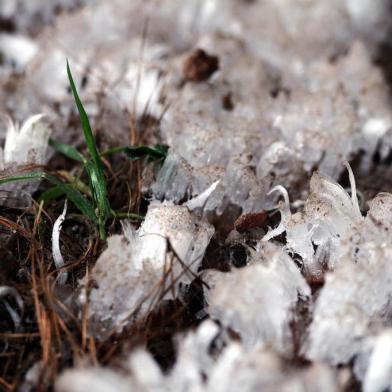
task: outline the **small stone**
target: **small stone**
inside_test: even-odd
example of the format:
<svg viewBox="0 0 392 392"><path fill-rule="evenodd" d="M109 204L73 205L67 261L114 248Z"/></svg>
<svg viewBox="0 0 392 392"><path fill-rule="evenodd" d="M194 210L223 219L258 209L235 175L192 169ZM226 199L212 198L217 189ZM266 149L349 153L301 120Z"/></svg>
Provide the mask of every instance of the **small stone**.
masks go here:
<svg viewBox="0 0 392 392"><path fill-rule="evenodd" d="M183 68L183 76L186 81L197 82L202 82L209 79L213 73L219 69L219 60L217 56L211 55L201 49L197 49L184 61Z"/></svg>
<svg viewBox="0 0 392 392"><path fill-rule="evenodd" d="M260 228L263 227L266 221L267 217L267 213L264 209L262 211L254 213L249 213L243 214L236 220L234 224L234 228L238 231L241 232L256 228Z"/></svg>
<svg viewBox="0 0 392 392"><path fill-rule="evenodd" d="M223 109L227 110L228 111L232 111L234 108L234 104L232 98L232 94L230 93L228 93L222 96L222 105Z"/></svg>

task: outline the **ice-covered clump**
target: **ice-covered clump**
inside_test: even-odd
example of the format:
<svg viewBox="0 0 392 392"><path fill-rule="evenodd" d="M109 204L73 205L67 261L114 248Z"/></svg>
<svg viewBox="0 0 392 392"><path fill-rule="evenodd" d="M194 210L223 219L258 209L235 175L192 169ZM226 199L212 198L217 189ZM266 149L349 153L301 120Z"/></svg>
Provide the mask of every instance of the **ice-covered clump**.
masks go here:
<svg viewBox="0 0 392 392"><path fill-rule="evenodd" d="M380 250L390 251L390 233L392 230L392 194L388 193L379 193L376 197L368 202L369 209L365 218L359 223L351 228L351 229L342 240L340 246L340 251L341 257L350 260L355 263L361 265L370 265L377 264Z"/></svg>
<svg viewBox="0 0 392 392"><path fill-rule="evenodd" d="M274 131L280 133L280 140L289 151L289 156L294 154L303 166L302 179L305 173L309 173L317 165L327 174L337 178L341 168L339 164L340 160L349 158L351 152L355 150L355 140L360 135L356 127L357 121L354 107L345 95L340 92L338 88L330 95L321 90L311 91L303 88L299 89L295 87L286 103L282 96L275 102L275 106L268 115L274 117L273 124ZM259 173L263 174L264 169L259 163Z"/></svg>
<svg viewBox="0 0 392 392"><path fill-rule="evenodd" d="M183 336L176 336L177 344L177 358L173 369L167 374L163 374L158 365L149 353L145 350L140 348L132 352L128 360L123 362L123 372L119 372L112 369L92 368L78 368L66 371L60 376L56 383L56 392L81 392L91 388L104 392L133 390L151 392L165 392L186 390L204 392L214 389L208 389L206 379L216 368L216 360L211 354L210 349L213 341L219 333L219 327L209 320L202 323L195 331Z"/></svg>
<svg viewBox="0 0 392 392"><path fill-rule="evenodd" d="M236 392L240 390L251 392L262 390L271 392L278 391L302 392L306 390L312 392L329 392L338 391L339 386L337 382L336 372L327 366L318 364L302 369L286 364L273 352L256 348L248 350L237 342L228 341L227 346L212 353L211 346L220 329L209 320L202 323L197 330L186 335L177 337L178 345L178 355L173 369L164 375L149 353L142 349L136 350L131 354L129 360L122 364L122 371L97 367L78 368L66 371L56 380L56 392L80 392L90 389L107 392L136 390L150 392L188 391L201 392Z"/></svg>
<svg viewBox="0 0 392 392"><path fill-rule="evenodd" d="M359 37L365 40L372 49L386 38L391 24L389 17L389 0L374 1L370 0L309 0L305 1L291 0L284 0L278 1L272 0L248 2L247 4L233 0L221 0L221 7L225 9L230 8L230 15L235 15L240 28L240 33L245 37L246 41L257 53L270 61L275 67L284 68L297 65L301 61L307 61L322 57L332 57L343 54L353 40ZM321 32L319 26L324 26Z"/></svg>
<svg viewBox="0 0 392 392"><path fill-rule="evenodd" d="M392 293L392 270L388 260L392 255L391 249L382 251L377 252L378 263L371 265L354 264L350 261L345 262L339 266L335 272L327 275L325 284L316 303L312 322L309 332L309 340L305 353L308 358L314 360L326 360L334 365L347 363L362 350L363 342L366 337L386 322L392 311L390 300Z"/></svg>
<svg viewBox="0 0 392 392"><path fill-rule="evenodd" d="M256 176L251 164L251 157L245 154L241 156L235 156L231 159L226 168L216 165L210 165L199 168L193 168L181 157L175 153L171 153L166 159L164 164L158 173L156 182L153 184L152 189L157 198L178 202L200 194L207 188L220 179L219 183L206 202L203 209L204 213L209 214L215 214L219 216L225 215L225 220L232 223L241 211L246 212L251 212L260 211L265 205L265 186Z"/></svg>
<svg viewBox="0 0 392 392"><path fill-rule="evenodd" d="M342 170L341 160L349 160L361 150L362 156L360 169L368 173L372 165L372 157L378 145L392 128L392 115L389 105L389 92L381 71L371 60L369 53L361 42L355 41L344 56L339 57L335 62L326 61L326 58L315 59L294 69L284 68L280 76L279 86L281 91L275 99L271 108L265 111L265 117L270 119L272 129L279 134L279 140L263 151L257 170L258 176L264 176L269 173L277 174L273 185L283 184L290 189L295 181L302 180L316 167L325 174L337 179ZM384 142L384 157L389 149ZM289 169L293 168L294 174Z"/></svg>
<svg viewBox="0 0 392 392"><path fill-rule="evenodd" d="M111 369L107 369L100 367L92 367L88 368L74 368L71 370L66 371L57 378L55 391L60 392L83 392L89 389L98 392L128 392L135 387L134 383L132 382L132 378L128 377L122 373Z"/></svg>
<svg viewBox="0 0 392 392"><path fill-rule="evenodd" d="M225 215L227 221L233 220L242 212L250 212L260 210L264 205L265 190L269 188L269 179L257 178L255 169L260 152L275 138L263 119L263 108L269 105L271 98L268 92L275 87L273 78L265 64L253 56L241 40L234 40L230 37L211 34L199 41L197 47L219 59L219 69L207 80L200 83L187 82L180 89L178 83L183 77L183 71L178 63L183 64L189 53L171 59L172 66L168 73L162 95L171 105L162 119L161 126L163 139L171 146L171 153L159 174L153 189L155 195L173 200L180 200L185 196L197 195L218 179L222 180L204 208L206 212L212 212L218 216Z"/></svg>
<svg viewBox="0 0 392 392"><path fill-rule="evenodd" d="M31 117L26 120L21 127L13 122L9 117L6 118L7 124L7 129L1 133L5 139L4 148L0 150L0 169L2 172L2 176L10 176L22 173L24 167L35 165L42 165L46 163L47 155L48 142L51 132L50 127L42 120L43 115L39 114ZM30 198L32 193L38 188L38 181L29 181L27 182L20 182L1 185L0 190L0 202L10 206L14 206L31 202Z"/></svg>
<svg viewBox="0 0 392 392"><path fill-rule="evenodd" d="M326 365L314 364L307 368L301 369L289 366L273 352L254 348L248 351L237 343L231 343L222 353L210 377L206 391L211 392L219 391L222 392L236 392L240 390L248 392L264 391L273 392L301 392L305 391L314 392L323 392L338 391L339 387L335 371Z"/></svg>
<svg viewBox="0 0 392 392"><path fill-rule="evenodd" d="M194 187L195 178L194 169L178 154L170 151L157 175L157 179L152 186L152 190L156 198L170 200L177 203L190 198L194 192L195 185ZM211 183L222 175L222 169L220 172L216 171L216 175L210 179Z"/></svg>
<svg viewBox="0 0 392 392"><path fill-rule="evenodd" d="M363 383L363 392L380 392L392 389L392 330L389 328L382 331L379 335L368 338L365 344L365 348L356 360L355 367L354 369L358 377Z"/></svg>
<svg viewBox="0 0 392 392"><path fill-rule="evenodd" d="M4 34L0 34L0 56L2 56L4 63L20 72L24 70L25 66L31 61L38 51L38 47L36 43L30 38L19 35Z"/></svg>
<svg viewBox="0 0 392 392"><path fill-rule="evenodd" d="M227 273L215 271L206 271L204 278L211 288L206 294L209 314L214 319L219 320L222 325L231 329L238 333L245 347L259 346L264 347L271 347L287 356L291 355L293 350L293 339L289 324L295 317L295 309L298 303L299 299L306 300L310 297L310 289L292 259L279 248L271 244L259 245L258 250L251 253L251 264L243 268Z"/></svg>
<svg viewBox="0 0 392 392"><path fill-rule="evenodd" d="M240 156L234 156L229 162L226 168L226 172L216 190L209 199L205 207L205 211L214 211L217 215L221 215L231 206L239 207L244 213L260 211L265 205L265 200L266 188L262 181L258 179L251 164L252 158L250 155L244 154Z"/></svg>
<svg viewBox="0 0 392 392"><path fill-rule="evenodd" d="M263 241L267 241L285 232L287 248L301 256L304 264L304 271L312 280L322 280L323 269L332 269L339 261L341 250L341 241L355 225L363 220L358 203L355 181L351 168L347 165L351 186L351 196L338 184L331 179L318 172L313 173L310 184L310 194L305 203L304 210L292 215L287 192L281 185L271 191L280 191L286 200L280 203L281 222L278 227L270 231L264 236Z"/></svg>
<svg viewBox="0 0 392 392"><path fill-rule="evenodd" d="M205 377L209 377L213 370L216 364L216 360L211 354L211 345L214 340L219 334L219 328L213 321L207 320L202 323L195 331L184 336L176 336L177 348L177 359L175 364L168 377L168 385L174 391L186 390L190 384L194 390L205 390Z"/></svg>
<svg viewBox="0 0 392 392"><path fill-rule="evenodd" d="M187 82L179 87L180 81L184 79L184 65L194 52L189 51L180 56L173 57L169 60L166 82L162 94L170 105L162 120L161 127L163 136L167 143L191 165L197 169L207 165L219 165L225 167L232 156L246 153L258 155L258 151L275 139L264 118L264 112L269 106L272 100L269 92L275 88L275 76L263 61L254 56L242 40L233 40L231 36L212 35L204 36L194 48L201 49L211 56L216 56L219 61L219 68L209 79L199 83Z"/></svg>
<svg viewBox="0 0 392 392"><path fill-rule="evenodd" d="M361 173L369 171L375 151L392 127L392 114L388 104L388 90L381 71L372 63L369 53L361 42L356 41L349 45L349 51L333 62L323 58L316 58L293 69L272 67L264 58L258 58L240 38L233 44L233 38L211 34L200 39L196 46L219 58L219 70L203 83L191 83L179 84L182 77L178 64L185 56L171 57L161 95L171 104L162 119L161 127L164 140L171 146L173 154L181 155L187 166L183 174L182 161L176 171L173 159L171 168L165 167L158 178L157 194L169 197L183 197L185 190L190 192L214 173L221 178L224 172L230 178L230 167L235 157L249 157L247 167L255 173L254 191L260 200L258 187L267 188L282 184L297 198L307 197L303 185L316 168L336 181L342 171L341 160L348 160L361 152ZM235 184L228 197L233 199L233 192L241 192ZM175 172L180 175L172 181L167 181L169 171L171 180ZM388 144L384 142L384 155L389 151ZM179 179L184 173L187 186ZM239 177L245 177L236 169Z"/></svg>
<svg viewBox="0 0 392 392"><path fill-rule="evenodd" d="M309 336L305 351L308 358L319 360L326 360L335 365L347 363L353 358L364 350L367 338L375 334L385 326L389 325L392 312L391 300L392 294L392 249L390 242L392 195L388 194L380 194L370 203L370 209L365 219L354 227L341 242L341 259L335 271L327 275L325 284L316 302L312 323L309 330Z"/></svg>
<svg viewBox="0 0 392 392"><path fill-rule="evenodd" d="M160 300L177 294L181 284L186 284L190 282L202 259L206 248L214 231L213 227L193 216L185 206L177 206L169 202L161 203L150 203L146 219L136 233L129 225L125 226L123 235L117 235L109 238L108 247L98 260L92 272L92 278L98 285L89 292L89 314L92 321L90 324L94 335L101 337L112 329L119 331L135 319L142 316Z"/></svg>
<svg viewBox="0 0 392 392"><path fill-rule="evenodd" d="M314 163L312 156L313 154L306 156L301 153L299 149L294 149L292 145L283 140L280 140L273 143L262 152L256 167L256 173L258 178L263 180L263 182L268 183L270 188L280 184L285 184L292 192L296 192L297 196L302 196L303 189L302 189L297 185L309 177L309 169ZM313 161L313 163L304 163L304 159L309 159ZM314 156L320 156L317 152Z"/></svg>
<svg viewBox="0 0 392 392"><path fill-rule="evenodd" d="M13 122L11 119L7 118L7 130L5 136L5 143L3 151L3 159L1 165L2 170L7 169L14 165L20 165L35 164L39 165L45 163L46 153L48 145L48 141L50 134L50 129L46 123L42 120L44 116L40 114L32 116L23 123L21 127Z"/></svg>
<svg viewBox="0 0 392 392"><path fill-rule="evenodd" d="M339 173L338 158L348 159L363 148L371 154L381 137L390 127L387 89L365 49L346 54L356 36L353 20L371 20L371 26L384 17L384 0L371 7L367 0L356 3L326 0L299 2L295 0L252 2L238 2L233 0L193 1L134 1L116 0L109 3L95 1L72 15L60 15L54 28L44 30L37 38L38 55L27 66L27 72L14 81L19 88L7 89L8 79L0 80L0 103L23 117L30 110L44 110L56 117L56 129L61 132L67 124L73 102L69 99L64 62L65 56L70 58L77 81L84 80L83 95L92 123L112 142L127 142L130 115L139 116L145 112L161 120L162 138L195 169L195 181L203 182L204 178L199 169L206 172L211 164L225 169L234 155L252 155L250 167L267 188L282 183L297 196L302 190L303 179L320 164L323 171L336 179ZM182 63L193 48L201 48L219 58L219 70L203 83L184 83ZM140 38L147 19L150 20L147 36ZM104 37L99 26L104 23L106 33ZM109 13L117 23L106 21ZM55 0L62 5L73 1ZM320 37L320 25L334 27L324 28ZM348 93L349 85L354 85L353 93ZM72 135L60 134L65 138L72 140ZM382 116L378 107L387 108ZM330 61L329 54L336 56Z"/></svg>

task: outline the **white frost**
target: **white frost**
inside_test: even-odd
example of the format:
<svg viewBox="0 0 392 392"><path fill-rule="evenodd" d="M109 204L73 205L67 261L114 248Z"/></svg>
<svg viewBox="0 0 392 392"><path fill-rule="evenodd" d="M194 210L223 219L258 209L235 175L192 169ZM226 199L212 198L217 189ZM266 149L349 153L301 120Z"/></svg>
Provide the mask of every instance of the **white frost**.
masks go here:
<svg viewBox="0 0 392 392"><path fill-rule="evenodd" d="M216 181L203 192L199 195L197 197L193 198L186 203L186 206L192 211L196 209L203 208L211 194L214 192L220 181Z"/></svg>
<svg viewBox="0 0 392 392"><path fill-rule="evenodd" d="M51 132L51 130L47 124L42 121L44 115L38 114L28 118L20 127L16 124L7 116L4 117L7 124L5 132L1 132L5 137L4 149L0 149L0 170L5 170L4 176L12 175L19 167L27 165L41 165L46 163L48 142ZM20 182L5 184L0 187L1 195L0 202L8 206L17 206L22 203L23 205L31 203L30 196L37 188L39 183L38 181L27 181L25 182Z"/></svg>
<svg viewBox="0 0 392 392"><path fill-rule="evenodd" d="M45 161L45 156L49 137L51 132L48 126L42 122L44 115L42 114L38 114L28 118L20 128L7 116L7 126L6 139L3 152L4 159L3 166L7 168L12 164L30 164L28 163L43 164Z"/></svg>
<svg viewBox="0 0 392 392"><path fill-rule="evenodd" d="M375 340L373 352L371 353L369 367L368 367L363 385L364 392L381 392L392 388L392 329L387 329L380 334Z"/></svg>
<svg viewBox="0 0 392 392"><path fill-rule="evenodd" d="M142 317L156 304L163 299L179 295L183 285L191 282L197 270L214 230L208 223L199 220L191 214L186 206L177 206L168 202L163 203L153 202L149 207L145 220L137 232L129 225L124 226L124 235L109 237L108 242L108 247L98 260L92 272L92 277L99 287L90 290L89 305L90 316L93 320L90 324L94 329L93 334L101 336L113 328L119 331L137 317Z"/></svg>
<svg viewBox="0 0 392 392"><path fill-rule="evenodd" d="M64 221L66 216L67 208L67 199L64 204L64 208L62 213L56 220L53 227L52 238L52 252L55 265L58 270L64 266L64 260L60 248L60 232ZM59 285L64 285L67 279L67 271L63 271L59 273L58 280Z"/></svg>
<svg viewBox="0 0 392 392"><path fill-rule="evenodd" d="M308 358L314 360L326 360L333 364L345 364L362 352L367 338L389 324L389 315L392 310L390 299L392 295L392 266L390 262L392 255L389 236L391 213L391 194L388 198L384 195L375 199L364 221L354 227L342 241L340 255L340 259L335 271L327 274L325 284L320 293L315 304L313 319L309 329L308 341L304 350ZM380 224L376 218L382 214L385 218L385 224Z"/></svg>
<svg viewBox="0 0 392 392"><path fill-rule="evenodd" d="M38 51L38 45L31 39L25 36L20 35L0 34L0 52L5 58L9 62L14 63L19 71L24 70L24 69L34 57Z"/></svg>
<svg viewBox="0 0 392 392"><path fill-rule="evenodd" d="M0 286L0 298L3 298L7 296L12 296L15 300L17 304L19 309L19 313L14 310L4 298L3 300L8 311L16 328L20 326L24 310L24 303L22 298L19 293L15 288L7 286Z"/></svg>
<svg viewBox="0 0 392 392"><path fill-rule="evenodd" d="M271 347L285 355L291 355L293 344L289 323L295 318L295 309L300 298L305 301L310 298L310 289L291 258L277 247L271 244L266 244L259 247L257 251L252 253L251 264L243 268L227 273L212 271L207 271L203 277L207 283L211 286L211 290L206 293L209 314L213 319L217 319L223 326L233 329L241 338L245 347Z"/></svg>
<svg viewBox="0 0 392 392"><path fill-rule="evenodd" d="M263 241L268 241L286 231L287 248L301 256L303 260L306 273L315 278L320 278L323 268L332 268L338 263L341 240L355 225L363 221L358 203L355 180L349 164L345 163L348 171L351 187L351 198L342 187L330 178L317 172L313 174L310 184L310 194L305 203L304 210L291 215L287 192L283 187L275 187L271 192L278 190L285 196L285 203L279 205L281 216L281 221L278 227L270 231L264 236ZM313 247L317 245L317 251Z"/></svg>
<svg viewBox="0 0 392 392"><path fill-rule="evenodd" d="M169 392L174 391L208 392L269 391L301 392L305 391L330 392L338 391L336 372L325 365L317 364L301 369L285 364L283 360L271 351L258 348L245 349L239 342L228 341L226 346L213 356L210 350L219 328L208 319L200 325L195 331L182 336L177 336L178 346L178 355L174 368L166 374L162 373L148 352L143 349L138 349L131 353L130 358L122 373L114 369L89 367L85 368L77 368L63 372L56 383L56 392L80 392L88 389L105 392L123 391Z"/></svg>

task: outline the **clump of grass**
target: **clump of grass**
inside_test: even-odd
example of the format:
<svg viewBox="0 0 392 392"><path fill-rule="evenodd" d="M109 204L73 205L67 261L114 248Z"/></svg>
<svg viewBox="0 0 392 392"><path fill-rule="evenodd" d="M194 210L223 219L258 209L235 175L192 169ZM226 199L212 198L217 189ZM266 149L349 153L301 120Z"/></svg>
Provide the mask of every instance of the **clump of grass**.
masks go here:
<svg viewBox="0 0 392 392"><path fill-rule="evenodd" d="M140 215L128 213L117 213L111 207L109 202L107 185L102 157L116 153L124 153L130 160L135 161L145 158L149 161L163 161L167 154L167 147L162 145L148 146L121 146L112 148L102 153L98 150L87 114L78 93L68 61L67 62L67 73L72 93L79 113L85 141L89 155L85 156L72 146L50 139L49 145L65 156L82 164L87 175L89 184L87 186L80 180L70 175L66 175L69 182L64 182L57 177L42 170L29 172L21 175L17 175L0 178L0 185L6 183L26 180L39 179L48 181L54 186L42 194L40 200L47 202L65 195L85 216L97 226L101 240L106 240L106 223L111 218L124 218L143 219Z"/></svg>
<svg viewBox="0 0 392 392"><path fill-rule="evenodd" d="M104 174L102 160L98 151L87 114L79 97L68 62L67 60L67 72L71 88L78 110L80 117L85 140L91 159L88 159L81 154L76 154L78 150L74 150L75 156L81 159L88 175L92 198L93 206L96 213L100 235L102 239L106 239L105 225L107 220L111 215L111 211L108 199L106 180Z"/></svg>

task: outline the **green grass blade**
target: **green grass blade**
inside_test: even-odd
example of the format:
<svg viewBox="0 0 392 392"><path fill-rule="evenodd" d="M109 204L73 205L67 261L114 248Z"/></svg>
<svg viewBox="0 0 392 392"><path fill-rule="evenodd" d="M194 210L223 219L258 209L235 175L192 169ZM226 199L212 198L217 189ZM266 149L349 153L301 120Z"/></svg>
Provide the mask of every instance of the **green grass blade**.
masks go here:
<svg viewBox="0 0 392 392"><path fill-rule="evenodd" d="M101 227L105 225L106 220L108 219L111 214L110 206L107 198L107 194L106 183L101 181L98 175L95 164L91 161L88 161L84 164L87 171L90 183L90 187L92 192L92 197L98 211L98 220Z"/></svg>
<svg viewBox="0 0 392 392"><path fill-rule="evenodd" d="M93 200L98 210L98 220L100 228L100 233L102 238L104 237L103 232L103 228L107 219L110 217L110 208L108 199L106 182L103 170L103 164L99 153L96 146L94 137L87 114L79 97L72 75L68 61L67 62L67 72L71 88L80 117L87 146L91 156L92 160L84 162L89 176L91 189L93 196Z"/></svg>
<svg viewBox="0 0 392 392"><path fill-rule="evenodd" d="M44 201L42 202L47 203L53 200L55 200L64 195L64 191L58 186L56 185L42 193L39 198L38 201L39 202Z"/></svg>
<svg viewBox="0 0 392 392"><path fill-rule="evenodd" d="M10 183L20 181L30 180L37 179L44 179L46 175L46 173L41 171L37 172L32 172L21 175L17 175L4 177L0 177L0 185L7 184L5 183Z"/></svg>
<svg viewBox="0 0 392 392"><path fill-rule="evenodd" d="M67 61L67 72L71 88L77 108L79 113L86 142L88 149L93 160L96 165L102 167L102 162L96 146L94 137L87 114L81 101L78 94L73 78L70 68L68 60Z"/></svg>
<svg viewBox="0 0 392 392"><path fill-rule="evenodd" d="M58 184L59 187L79 210L85 215L92 221L96 224L99 223L93 206L85 197L70 184Z"/></svg>
<svg viewBox="0 0 392 392"><path fill-rule="evenodd" d="M90 202L78 191L71 185L62 183L59 179L42 171L28 173L21 175L9 176L0 178L0 185L20 181L24 181L38 179L44 179L48 181L59 188L73 203L82 213L89 217L93 222L98 223L94 208Z"/></svg>
<svg viewBox="0 0 392 392"><path fill-rule="evenodd" d="M53 148L58 152L66 156L71 159L81 162L83 162L86 160L82 154L75 148L74 147L64 143L59 142L51 138L49 140L49 145Z"/></svg>
<svg viewBox="0 0 392 392"><path fill-rule="evenodd" d="M88 216L90 220L91 220L97 224L98 222L94 207L81 193L70 184L65 184L55 177L49 174L45 174L45 179L54 185L58 186L61 190L84 215Z"/></svg>

